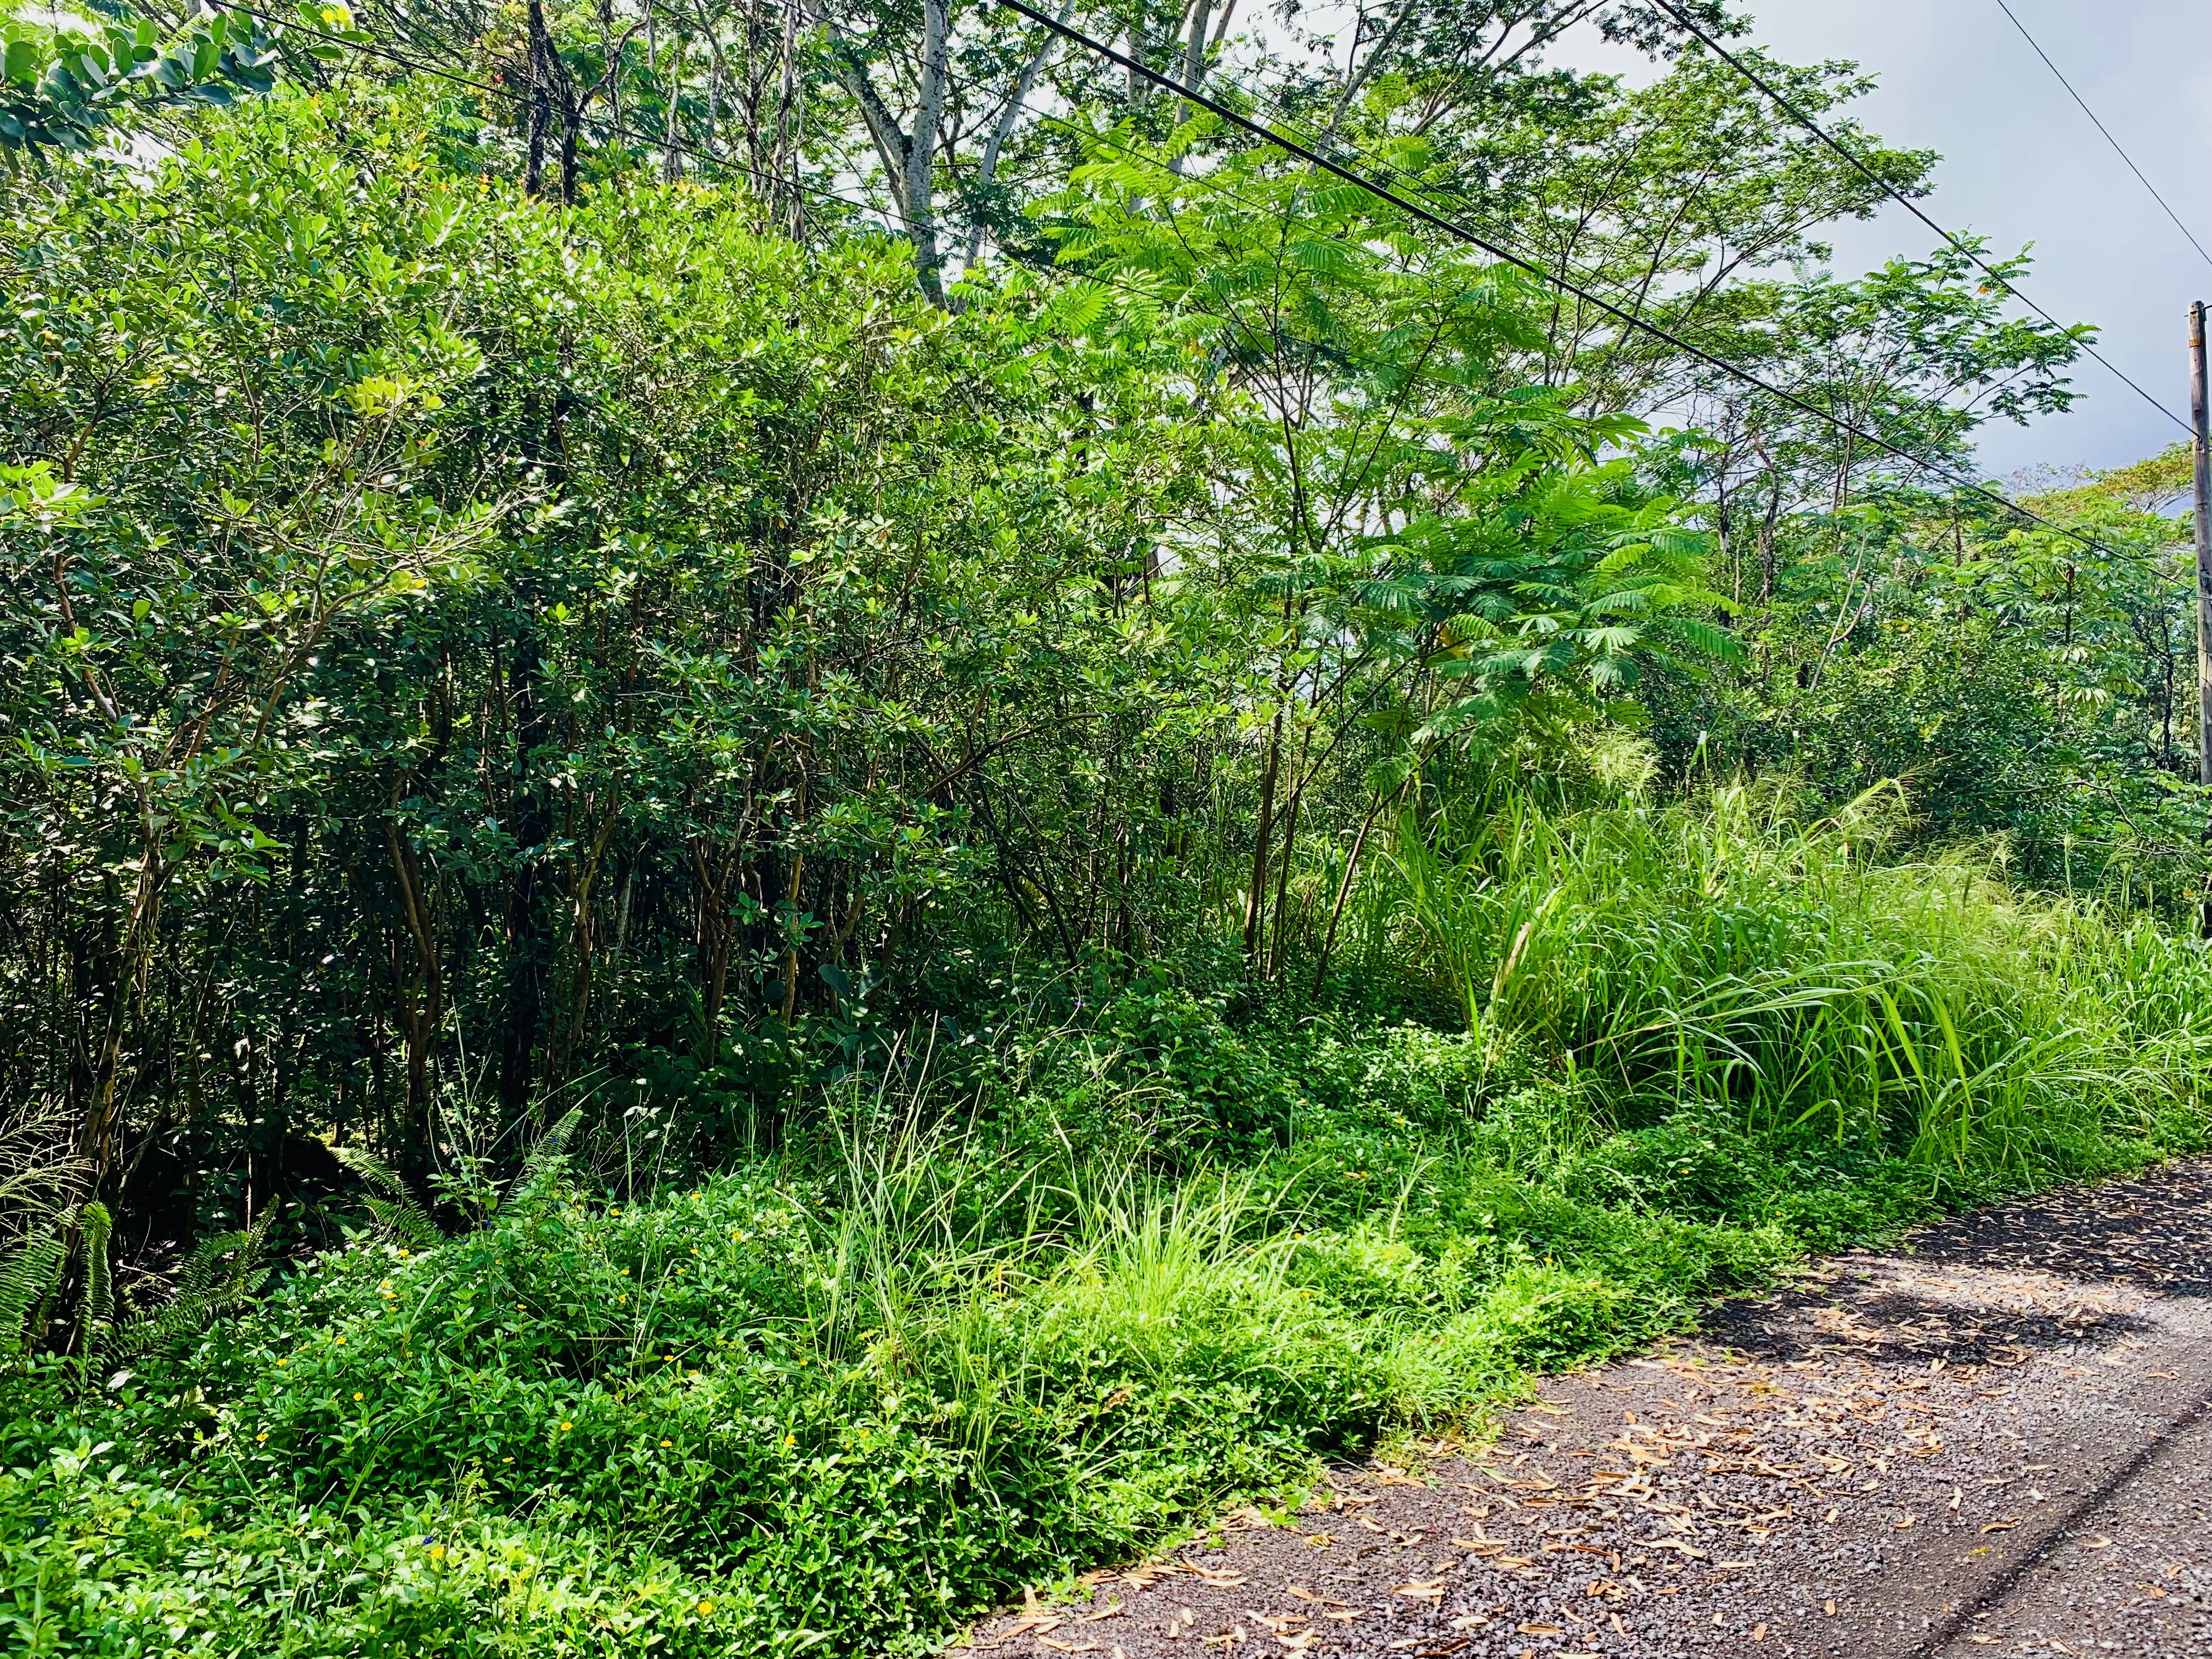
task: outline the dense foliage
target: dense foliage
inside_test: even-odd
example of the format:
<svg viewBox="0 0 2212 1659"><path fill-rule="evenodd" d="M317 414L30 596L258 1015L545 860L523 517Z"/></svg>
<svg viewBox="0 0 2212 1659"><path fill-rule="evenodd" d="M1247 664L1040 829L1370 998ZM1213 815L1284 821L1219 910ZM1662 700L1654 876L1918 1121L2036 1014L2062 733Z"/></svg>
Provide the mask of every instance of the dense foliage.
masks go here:
<svg viewBox="0 0 2212 1659"><path fill-rule="evenodd" d="M1290 8L1268 46L1205 0L1085 17L1185 85L1233 58L1257 109L1666 328L1652 336L982 8L550 7L199 13L183 25L8 21L0 188L0 1627L29 1652L921 1652L981 1607L1299 1484L1322 1459L1465 1422L1527 1374L1632 1343L1784 1261L1994 1192L2135 1165L2201 1140L2208 970L2191 938L2206 880L2175 457L2039 486L2039 529L1875 445L1968 466L1977 424L2063 409L2082 330L2019 321L1957 247L1849 280L1825 270L1821 228L1879 191L1638 4L1401 6L1326 52ZM1920 190L1933 157L1886 148L1842 117L1856 70L1765 64L1896 186ZM1650 87L1547 69L1544 43L1579 21L1662 60Z"/></svg>

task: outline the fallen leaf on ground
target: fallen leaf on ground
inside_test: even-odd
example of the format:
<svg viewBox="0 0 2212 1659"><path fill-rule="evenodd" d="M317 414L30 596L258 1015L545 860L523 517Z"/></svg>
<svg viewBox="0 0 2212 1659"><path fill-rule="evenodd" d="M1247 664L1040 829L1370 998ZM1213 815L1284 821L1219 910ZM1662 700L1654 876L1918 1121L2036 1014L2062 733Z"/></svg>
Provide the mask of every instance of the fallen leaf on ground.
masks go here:
<svg viewBox="0 0 2212 1659"><path fill-rule="evenodd" d="M2019 1517L2009 1517L2000 1521L1984 1525L1980 1529L1981 1533L1986 1534L2005 1530L2016 1526L2019 1522Z"/></svg>

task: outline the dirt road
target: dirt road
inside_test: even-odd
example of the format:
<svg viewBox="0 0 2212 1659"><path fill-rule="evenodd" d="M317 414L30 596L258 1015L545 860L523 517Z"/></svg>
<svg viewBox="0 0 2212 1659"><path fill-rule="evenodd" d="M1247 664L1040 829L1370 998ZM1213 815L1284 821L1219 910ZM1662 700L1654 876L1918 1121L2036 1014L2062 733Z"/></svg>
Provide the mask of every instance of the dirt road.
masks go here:
<svg viewBox="0 0 2212 1659"><path fill-rule="evenodd" d="M1721 1306L1696 1340L1550 1383L1486 1452L1419 1467L1346 1471L1288 1527L1252 1522L1158 1564L1103 1579L1088 1604L998 1619L974 1633L976 1647L1001 1655L1169 1659L1303 1654L1470 1659L1817 1655L1836 1659L1991 1659L2008 1655L2212 1655L2212 1160L2197 1160L2135 1181L2058 1194L1922 1230L1898 1252L1834 1257L1777 1295Z"/></svg>

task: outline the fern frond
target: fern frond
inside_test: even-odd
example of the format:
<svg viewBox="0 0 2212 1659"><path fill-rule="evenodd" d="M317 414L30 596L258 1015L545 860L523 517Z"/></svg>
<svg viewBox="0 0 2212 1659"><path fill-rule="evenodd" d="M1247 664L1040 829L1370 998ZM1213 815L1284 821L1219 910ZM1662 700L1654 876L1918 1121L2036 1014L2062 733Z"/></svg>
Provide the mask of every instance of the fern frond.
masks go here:
<svg viewBox="0 0 2212 1659"><path fill-rule="evenodd" d="M409 1191L399 1176L374 1157L354 1147L332 1147L333 1156L383 1196L368 1196L364 1201L373 1218L386 1231L416 1248L429 1249L442 1240L434 1220Z"/></svg>
<svg viewBox="0 0 2212 1659"><path fill-rule="evenodd" d="M174 1293L160 1310L135 1317L118 1333L112 1346L116 1356L127 1358L169 1346L204 1328L216 1316L246 1302L258 1288L265 1271L268 1237L279 1206L271 1204L250 1228L213 1236L196 1247L179 1269Z"/></svg>
<svg viewBox="0 0 2212 1659"><path fill-rule="evenodd" d="M584 1115L580 1107L574 1107L563 1115L531 1149L505 1200L503 1207L534 1199L543 1181L558 1164L564 1155L566 1147Z"/></svg>
<svg viewBox="0 0 2212 1659"><path fill-rule="evenodd" d="M85 1290L78 1335L80 1375L107 1350L112 1336L114 1306L112 1271L109 1250L112 1232L112 1215L104 1204L92 1200L81 1206L78 1221L85 1273Z"/></svg>
<svg viewBox="0 0 2212 1659"><path fill-rule="evenodd" d="M29 1316L34 1306L44 1315L60 1282L66 1261L65 1233L60 1227L27 1237L0 1267L0 1358L13 1359L26 1357L43 1332L44 1318L32 1323Z"/></svg>

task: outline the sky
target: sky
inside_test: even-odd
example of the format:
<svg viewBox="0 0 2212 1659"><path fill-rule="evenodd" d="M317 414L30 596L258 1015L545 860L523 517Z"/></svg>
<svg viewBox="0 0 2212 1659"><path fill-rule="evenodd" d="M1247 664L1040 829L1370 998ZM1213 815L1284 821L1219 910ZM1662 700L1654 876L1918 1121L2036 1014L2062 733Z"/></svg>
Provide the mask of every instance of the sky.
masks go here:
<svg viewBox="0 0 2212 1659"><path fill-rule="evenodd" d="M1880 77L1880 88L1850 107L1856 118L1891 144L1939 151L1936 193L1921 204L1947 230L1985 234L2002 252L2033 243L2036 264L2019 286L2061 321L2097 324L2099 350L2179 417L2190 414L2185 309L2191 300L2212 301L2212 270L2001 11L1996 0L1737 0L1755 21L1747 37L1788 62L1850 59ZM2212 246L2212 11L2203 0L2008 0L2014 13L2199 240ZM2070 411L2020 428L2001 423L1983 428L1978 458L1984 476L2002 478L2028 467L2118 466L2160 450L2187 433L2086 357L2072 375L2080 397ZM1846 222L1832 233L1838 272L1850 274L1933 247L1933 233L1894 206L1870 222ZM1579 40L1553 61L1649 76L1641 58Z"/></svg>

